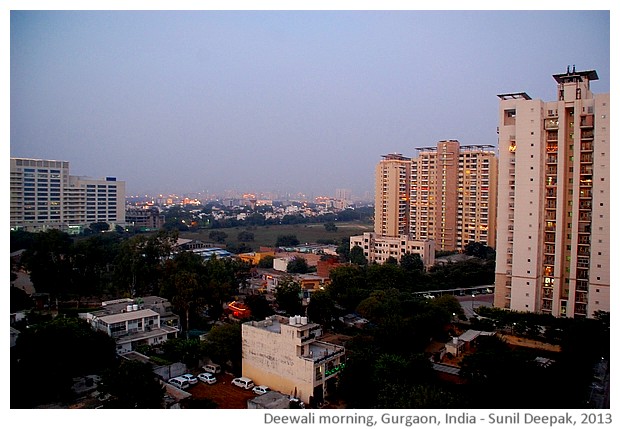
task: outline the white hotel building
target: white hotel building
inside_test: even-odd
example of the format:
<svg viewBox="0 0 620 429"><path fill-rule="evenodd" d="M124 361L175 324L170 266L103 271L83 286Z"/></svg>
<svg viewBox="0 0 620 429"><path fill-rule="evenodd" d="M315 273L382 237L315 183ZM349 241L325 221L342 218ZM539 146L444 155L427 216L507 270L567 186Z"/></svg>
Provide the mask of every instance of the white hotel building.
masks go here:
<svg viewBox="0 0 620 429"><path fill-rule="evenodd" d="M23 229L29 231L39 231L49 229L58 229L69 232L78 232L92 223L105 222L112 226L125 224L125 181L117 181L115 177L107 177L103 179L95 179L69 175L69 161L62 161L20 158L10 158L10 229Z"/></svg>

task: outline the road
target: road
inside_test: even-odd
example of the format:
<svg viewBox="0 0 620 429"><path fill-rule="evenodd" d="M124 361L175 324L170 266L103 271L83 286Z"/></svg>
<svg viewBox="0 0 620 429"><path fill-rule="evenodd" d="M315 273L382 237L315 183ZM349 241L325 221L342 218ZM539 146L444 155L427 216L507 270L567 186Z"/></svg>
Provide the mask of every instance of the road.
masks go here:
<svg viewBox="0 0 620 429"><path fill-rule="evenodd" d="M475 310L481 306L492 307L494 299L494 294L479 294L473 297L472 295L456 296L457 300L461 303L461 305L468 320L476 315Z"/></svg>

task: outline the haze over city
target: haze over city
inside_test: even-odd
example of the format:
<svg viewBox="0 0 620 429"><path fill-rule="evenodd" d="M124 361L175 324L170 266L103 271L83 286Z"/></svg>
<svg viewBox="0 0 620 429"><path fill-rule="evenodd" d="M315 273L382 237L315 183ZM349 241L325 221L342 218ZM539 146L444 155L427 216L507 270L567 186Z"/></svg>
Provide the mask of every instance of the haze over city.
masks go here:
<svg viewBox="0 0 620 429"><path fill-rule="evenodd" d="M578 70L596 70L600 79L593 83L593 92L610 92L610 11L595 11L14 11L10 13L11 156L69 160L73 174L95 177L114 176L127 183L127 194L149 193L220 192L231 189L247 192L303 192L313 195L332 195L336 188L349 188L357 196L373 190L373 168L383 154L396 152L415 157L415 147L434 146L439 140L456 139L466 145L497 144L498 94L525 90L532 98L555 99L553 75L575 65ZM553 43L566 27L571 27L571 43Z"/></svg>

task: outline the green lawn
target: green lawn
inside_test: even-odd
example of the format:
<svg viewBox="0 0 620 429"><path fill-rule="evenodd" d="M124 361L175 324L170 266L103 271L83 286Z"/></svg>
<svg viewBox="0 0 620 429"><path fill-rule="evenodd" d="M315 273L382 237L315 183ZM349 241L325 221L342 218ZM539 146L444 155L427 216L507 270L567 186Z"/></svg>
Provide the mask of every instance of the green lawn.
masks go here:
<svg viewBox="0 0 620 429"><path fill-rule="evenodd" d="M211 231L221 231L227 234L226 243L231 243L238 245L237 235L242 231L251 231L254 235L254 240L245 243L256 251L261 246L265 246L274 247L278 236L283 235L295 235L301 244L310 243L316 243L318 239L340 240L351 236L373 231L373 225L353 222L336 223L338 230L334 232L327 232L322 224L273 225L269 226L251 227L243 227L202 230L198 232L179 232L180 238L195 239L210 242L209 235Z"/></svg>

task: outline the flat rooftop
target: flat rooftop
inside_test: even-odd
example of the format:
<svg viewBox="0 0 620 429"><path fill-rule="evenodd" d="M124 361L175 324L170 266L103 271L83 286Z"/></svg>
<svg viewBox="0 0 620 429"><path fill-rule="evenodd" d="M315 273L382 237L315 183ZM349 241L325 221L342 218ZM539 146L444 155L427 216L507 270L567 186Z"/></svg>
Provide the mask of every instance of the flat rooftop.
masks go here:
<svg viewBox="0 0 620 429"><path fill-rule="evenodd" d="M286 325L291 326L298 329L311 329L321 326L315 323L310 322L305 318L299 318L307 323L298 323L290 324L292 318L276 315L274 315L269 317L264 320L258 321L253 321L247 322L244 324L251 326L272 332L276 333L280 333L282 325Z"/></svg>

